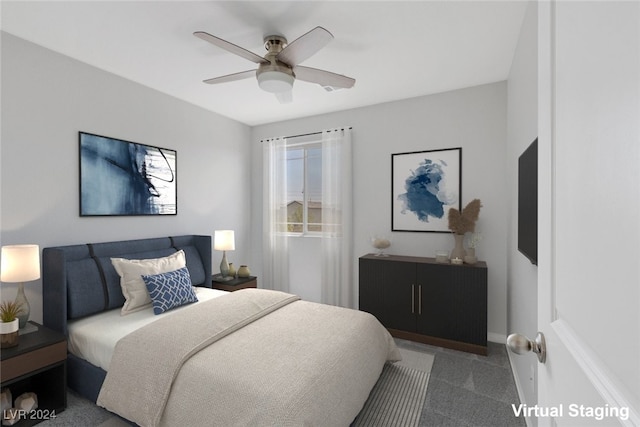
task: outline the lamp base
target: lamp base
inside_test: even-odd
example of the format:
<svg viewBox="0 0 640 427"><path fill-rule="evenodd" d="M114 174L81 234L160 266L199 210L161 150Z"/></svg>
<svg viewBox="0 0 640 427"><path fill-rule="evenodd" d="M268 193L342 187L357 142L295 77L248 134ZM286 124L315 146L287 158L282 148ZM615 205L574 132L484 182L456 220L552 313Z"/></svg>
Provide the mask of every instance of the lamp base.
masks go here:
<svg viewBox="0 0 640 427"><path fill-rule="evenodd" d="M220 266L220 276L222 280L231 280L231 276L229 276L229 265L226 256L226 251L223 251L223 255Z"/></svg>
<svg viewBox="0 0 640 427"><path fill-rule="evenodd" d="M30 312L30 305L28 301L24 292L24 283L21 282L19 285L18 292L15 299L15 303L19 305L21 309L20 313L17 317L19 320L19 328L21 329L25 327L29 318Z"/></svg>
<svg viewBox="0 0 640 427"><path fill-rule="evenodd" d="M38 330L38 326L37 326L32 323L27 323L24 327L19 329L19 335L25 335L33 332L37 332Z"/></svg>

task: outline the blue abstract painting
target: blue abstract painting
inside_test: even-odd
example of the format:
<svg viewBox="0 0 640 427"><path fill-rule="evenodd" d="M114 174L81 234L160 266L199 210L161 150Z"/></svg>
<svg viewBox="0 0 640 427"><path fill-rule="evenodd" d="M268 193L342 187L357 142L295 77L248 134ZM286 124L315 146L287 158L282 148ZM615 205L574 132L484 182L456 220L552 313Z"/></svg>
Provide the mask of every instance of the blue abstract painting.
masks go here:
<svg viewBox="0 0 640 427"><path fill-rule="evenodd" d="M177 182L176 169L177 155L176 151L87 133L79 132L80 152L80 216L149 215L177 215Z"/></svg>
<svg viewBox="0 0 640 427"><path fill-rule="evenodd" d="M447 215L449 208L454 207L460 210L461 186L461 148L448 149L392 154L392 231L449 232Z"/></svg>

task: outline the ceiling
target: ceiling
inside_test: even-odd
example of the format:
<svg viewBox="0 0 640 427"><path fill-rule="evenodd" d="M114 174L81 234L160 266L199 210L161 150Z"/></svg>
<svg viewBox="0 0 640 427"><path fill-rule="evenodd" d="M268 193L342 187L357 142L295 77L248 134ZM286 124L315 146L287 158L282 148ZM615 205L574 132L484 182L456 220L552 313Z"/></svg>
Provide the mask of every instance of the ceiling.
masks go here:
<svg viewBox="0 0 640 427"><path fill-rule="evenodd" d="M527 3L523 1L287 1L277 2L255 1L40 1L2 1L1 20L2 30L99 68L249 125L255 125L359 107L505 80L509 72ZM262 56L266 53L263 44L264 35L284 35L290 42L316 26L323 26L336 38L301 65L323 69L355 78L357 84L351 89L329 92L317 85L299 81L295 81L292 104L280 104L274 96L261 90L254 78L218 85L207 85L201 80L256 68L254 64L193 36L193 31L206 31Z"/></svg>

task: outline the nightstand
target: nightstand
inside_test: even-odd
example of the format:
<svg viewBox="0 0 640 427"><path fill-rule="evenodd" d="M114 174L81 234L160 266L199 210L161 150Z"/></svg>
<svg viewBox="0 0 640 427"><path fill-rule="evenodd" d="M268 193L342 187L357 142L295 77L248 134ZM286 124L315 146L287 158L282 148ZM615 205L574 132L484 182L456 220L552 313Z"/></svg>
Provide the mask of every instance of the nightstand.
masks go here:
<svg viewBox="0 0 640 427"><path fill-rule="evenodd" d="M38 408L32 411L20 414L22 419L16 426L31 426L45 420L54 418L57 414L65 409L67 401L66 388L66 371L67 343L64 335L47 328L34 322L28 322L38 330L19 336L18 346L0 349L0 376L1 388L7 388L11 390L13 400L25 392L34 392L38 399Z"/></svg>
<svg viewBox="0 0 640 427"><path fill-rule="evenodd" d="M230 291L234 291L247 288L257 288L257 276L251 276L244 278L238 277L231 280L227 280L225 281L221 280L221 275L217 274L212 276L212 288L221 290Z"/></svg>

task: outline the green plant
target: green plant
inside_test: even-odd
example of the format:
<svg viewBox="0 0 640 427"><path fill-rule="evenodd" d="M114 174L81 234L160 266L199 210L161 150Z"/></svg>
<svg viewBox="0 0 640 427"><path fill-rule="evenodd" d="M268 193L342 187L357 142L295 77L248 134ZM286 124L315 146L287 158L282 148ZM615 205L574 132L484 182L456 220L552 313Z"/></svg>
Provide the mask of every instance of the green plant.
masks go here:
<svg viewBox="0 0 640 427"><path fill-rule="evenodd" d="M22 305L13 301L3 301L0 305L0 321L4 323L13 322L22 312Z"/></svg>
<svg viewBox="0 0 640 427"><path fill-rule="evenodd" d="M454 208L451 208L448 213L448 228L456 234L463 235L468 232L473 232L475 228L475 222L477 221L481 207L482 207L480 199L474 199L466 205L466 207L461 212Z"/></svg>

